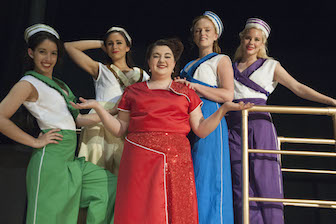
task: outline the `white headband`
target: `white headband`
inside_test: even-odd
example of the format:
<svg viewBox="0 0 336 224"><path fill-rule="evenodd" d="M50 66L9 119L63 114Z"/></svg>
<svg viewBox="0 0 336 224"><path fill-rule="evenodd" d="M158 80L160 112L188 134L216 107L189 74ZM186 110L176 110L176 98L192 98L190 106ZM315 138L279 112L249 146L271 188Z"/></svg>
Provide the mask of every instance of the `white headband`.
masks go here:
<svg viewBox="0 0 336 224"><path fill-rule="evenodd" d="M132 39L131 38L125 29L120 27L112 27L105 33L113 32L111 31L116 31L123 32L129 42L132 43Z"/></svg>
<svg viewBox="0 0 336 224"><path fill-rule="evenodd" d="M58 33L51 27L47 25L43 24L35 24L27 28L26 29L24 33L24 38L27 43L28 43L28 39L33 35L37 33L42 31L47 32L53 35L58 39L60 39L60 37Z"/></svg>
<svg viewBox="0 0 336 224"><path fill-rule="evenodd" d="M214 23L218 37L220 37L223 31L224 27L222 22L220 18L214 13L210 11L205 11L203 15L206 16Z"/></svg>
<svg viewBox="0 0 336 224"><path fill-rule="evenodd" d="M256 18L249 18L246 23L245 28L252 28L254 27L260 29L265 33L267 39L269 37L271 29L269 25L264 21L260 19Z"/></svg>

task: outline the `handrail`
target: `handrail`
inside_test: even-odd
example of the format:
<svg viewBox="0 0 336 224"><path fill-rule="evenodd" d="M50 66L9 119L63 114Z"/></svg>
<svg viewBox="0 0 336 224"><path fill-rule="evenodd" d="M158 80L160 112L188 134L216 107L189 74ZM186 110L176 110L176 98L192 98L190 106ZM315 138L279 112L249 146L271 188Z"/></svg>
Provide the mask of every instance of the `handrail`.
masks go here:
<svg viewBox="0 0 336 224"><path fill-rule="evenodd" d="M317 207L332 208L336 209L336 202L332 201L313 200L295 199L286 199L264 198L249 197L249 168L248 153L262 153L283 154L290 155L313 156L319 156L336 157L336 153L332 152L318 152L279 150L273 150L251 149L248 148L248 116L249 112L264 112L286 114L298 114L321 115L327 115L332 117L333 123L334 139L318 139L296 138L289 138L279 137L278 139L279 143L285 142L292 143L322 144L336 145L336 108L332 107L323 108L305 107L279 106L253 106L252 108L242 111L242 184L242 220L244 224L249 224L249 201L267 201L280 202L286 205L296 206ZM305 172L325 174L335 174L336 171L315 170L293 169L282 169L283 171L294 172Z"/></svg>
<svg viewBox="0 0 336 224"><path fill-rule="evenodd" d="M281 171L286 172L304 173L319 174L331 174L335 175L336 173L336 171L328 170L321 170L305 169L296 169L282 168Z"/></svg>
<svg viewBox="0 0 336 224"><path fill-rule="evenodd" d="M301 205L299 206L310 207L321 207L318 205L321 205L327 207L332 207L336 208L336 201L318 200L297 199L293 199L273 198L264 198L250 197L250 201L265 202L278 202L293 203L297 203Z"/></svg>
<svg viewBox="0 0 336 224"><path fill-rule="evenodd" d="M330 116L335 115L336 117L336 107L327 107L323 108L309 107L303 107L285 106L254 106L251 108L244 111L255 112L264 112L275 113L296 114L300 114L319 115L328 115Z"/></svg>
<svg viewBox="0 0 336 224"><path fill-rule="evenodd" d="M292 155L309 156L314 156L331 157L336 157L336 153L334 152L317 152L307 151L283 150L280 151L276 150L272 150L254 149L248 149L248 152L251 153L261 153L278 154Z"/></svg>
<svg viewBox="0 0 336 224"><path fill-rule="evenodd" d="M280 143L284 142L289 143L298 143L315 144L327 144L332 145L336 144L336 140L332 139L319 139L301 138L284 137L280 137L279 135L278 139L280 142Z"/></svg>

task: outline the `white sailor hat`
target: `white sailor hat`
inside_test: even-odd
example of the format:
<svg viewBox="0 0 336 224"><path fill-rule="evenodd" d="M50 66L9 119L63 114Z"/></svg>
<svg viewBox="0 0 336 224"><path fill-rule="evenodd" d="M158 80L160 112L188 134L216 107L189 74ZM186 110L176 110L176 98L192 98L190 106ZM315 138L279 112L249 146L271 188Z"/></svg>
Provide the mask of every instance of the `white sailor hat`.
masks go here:
<svg viewBox="0 0 336 224"><path fill-rule="evenodd" d="M203 15L206 16L214 23L218 37L220 37L223 31L224 27L222 22L220 18L214 13L210 11L205 11Z"/></svg>
<svg viewBox="0 0 336 224"><path fill-rule="evenodd" d="M118 27L112 27L105 33L108 33L114 31L123 32L130 43L132 43L132 40L130 36L124 28Z"/></svg>
<svg viewBox="0 0 336 224"><path fill-rule="evenodd" d="M265 34L267 39L269 37L271 29L269 25L264 21L260 19L256 18L249 18L246 22L245 28L256 28L261 29Z"/></svg>
<svg viewBox="0 0 336 224"><path fill-rule="evenodd" d="M49 26L44 24L35 24L27 28L26 29L24 33L24 38L27 43L28 43L28 39L33 35L37 33L42 31L47 32L53 35L58 39L60 39L60 37L56 30Z"/></svg>

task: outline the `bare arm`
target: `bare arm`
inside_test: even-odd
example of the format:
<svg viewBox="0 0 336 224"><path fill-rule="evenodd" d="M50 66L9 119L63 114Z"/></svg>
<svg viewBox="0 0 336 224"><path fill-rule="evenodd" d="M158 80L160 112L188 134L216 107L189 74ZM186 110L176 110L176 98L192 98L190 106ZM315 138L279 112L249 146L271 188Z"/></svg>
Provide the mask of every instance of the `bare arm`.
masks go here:
<svg viewBox="0 0 336 224"><path fill-rule="evenodd" d="M329 105L336 106L336 100L332 98L322 94L303 84L294 79L280 64L277 64L274 75L274 80L278 82L290 90L296 95L304 99Z"/></svg>
<svg viewBox="0 0 336 224"><path fill-rule="evenodd" d="M94 109L107 130L109 131L116 136L121 136L125 134L128 128L129 122L129 113L127 112L119 111L117 119L113 116L100 105L97 101L93 100L86 100L82 98L80 98L80 99L82 103L78 103L76 104L72 103L73 106L78 109L90 109L90 108Z"/></svg>
<svg viewBox="0 0 336 224"><path fill-rule="evenodd" d="M96 123L101 122L101 120L98 114L94 113L90 113L92 114L79 114L77 118L76 119L76 125L80 127L84 126L88 126L98 124ZM112 115L114 115L118 114L117 105L118 107L117 103L112 109L106 110L106 111Z"/></svg>
<svg viewBox="0 0 336 224"><path fill-rule="evenodd" d="M91 113L93 114L79 114L76 119L76 124L78 127L87 126L93 125L96 124L101 121L99 117L96 113Z"/></svg>
<svg viewBox="0 0 336 224"><path fill-rule="evenodd" d="M121 97L120 97L117 102L114 106L114 107L108 110L111 115L117 115L119 112L118 107L120 100L121 102Z"/></svg>
<svg viewBox="0 0 336 224"><path fill-rule="evenodd" d="M201 138L205 138L207 136L213 131L214 131L219 124L220 122L228 111L239 110L247 109L253 106L253 104L249 103L245 104L242 102L236 103L230 102L226 102L214 113L209 117L206 119L204 119L200 106L190 113L190 124L193 131L197 136Z"/></svg>
<svg viewBox="0 0 336 224"><path fill-rule="evenodd" d="M86 54L83 52L86 50L93 49L104 48L103 42L99 40L80 40L82 41L66 42L64 45L67 52L72 59L76 64L87 72L95 79L97 79L99 70L99 63L91 58Z"/></svg>
<svg viewBox="0 0 336 224"><path fill-rule="evenodd" d="M3 100L0 104L0 131L5 135L13 140L22 144L36 148L40 148L50 143L58 144L57 140L62 140L62 135L56 133L60 129L54 129L43 135L40 135L37 139L22 130L14 123L9 119L13 115L23 103L24 101L29 100L36 97L34 94L35 89L29 82L25 81L21 81L14 85L14 86L8 94Z"/></svg>

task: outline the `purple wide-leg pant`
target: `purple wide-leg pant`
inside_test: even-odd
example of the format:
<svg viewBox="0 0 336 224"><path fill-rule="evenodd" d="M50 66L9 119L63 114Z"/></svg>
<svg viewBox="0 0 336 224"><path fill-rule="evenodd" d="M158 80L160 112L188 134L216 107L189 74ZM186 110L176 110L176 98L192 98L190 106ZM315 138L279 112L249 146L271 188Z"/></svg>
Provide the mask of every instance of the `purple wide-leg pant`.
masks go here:
<svg viewBox="0 0 336 224"><path fill-rule="evenodd" d="M280 156L277 154L263 154L249 153L249 193L250 197L260 197L283 198L282 177L280 163ZM241 148L241 112L233 112L228 116L230 156L231 160L233 190L234 208L235 224L242 224L242 183ZM248 128L248 140L249 148L254 149L259 149L278 150L277 137L274 126L268 113L251 113L249 117ZM250 224L284 224L283 211L283 207L282 203L268 202L250 202Z"/></svg>

